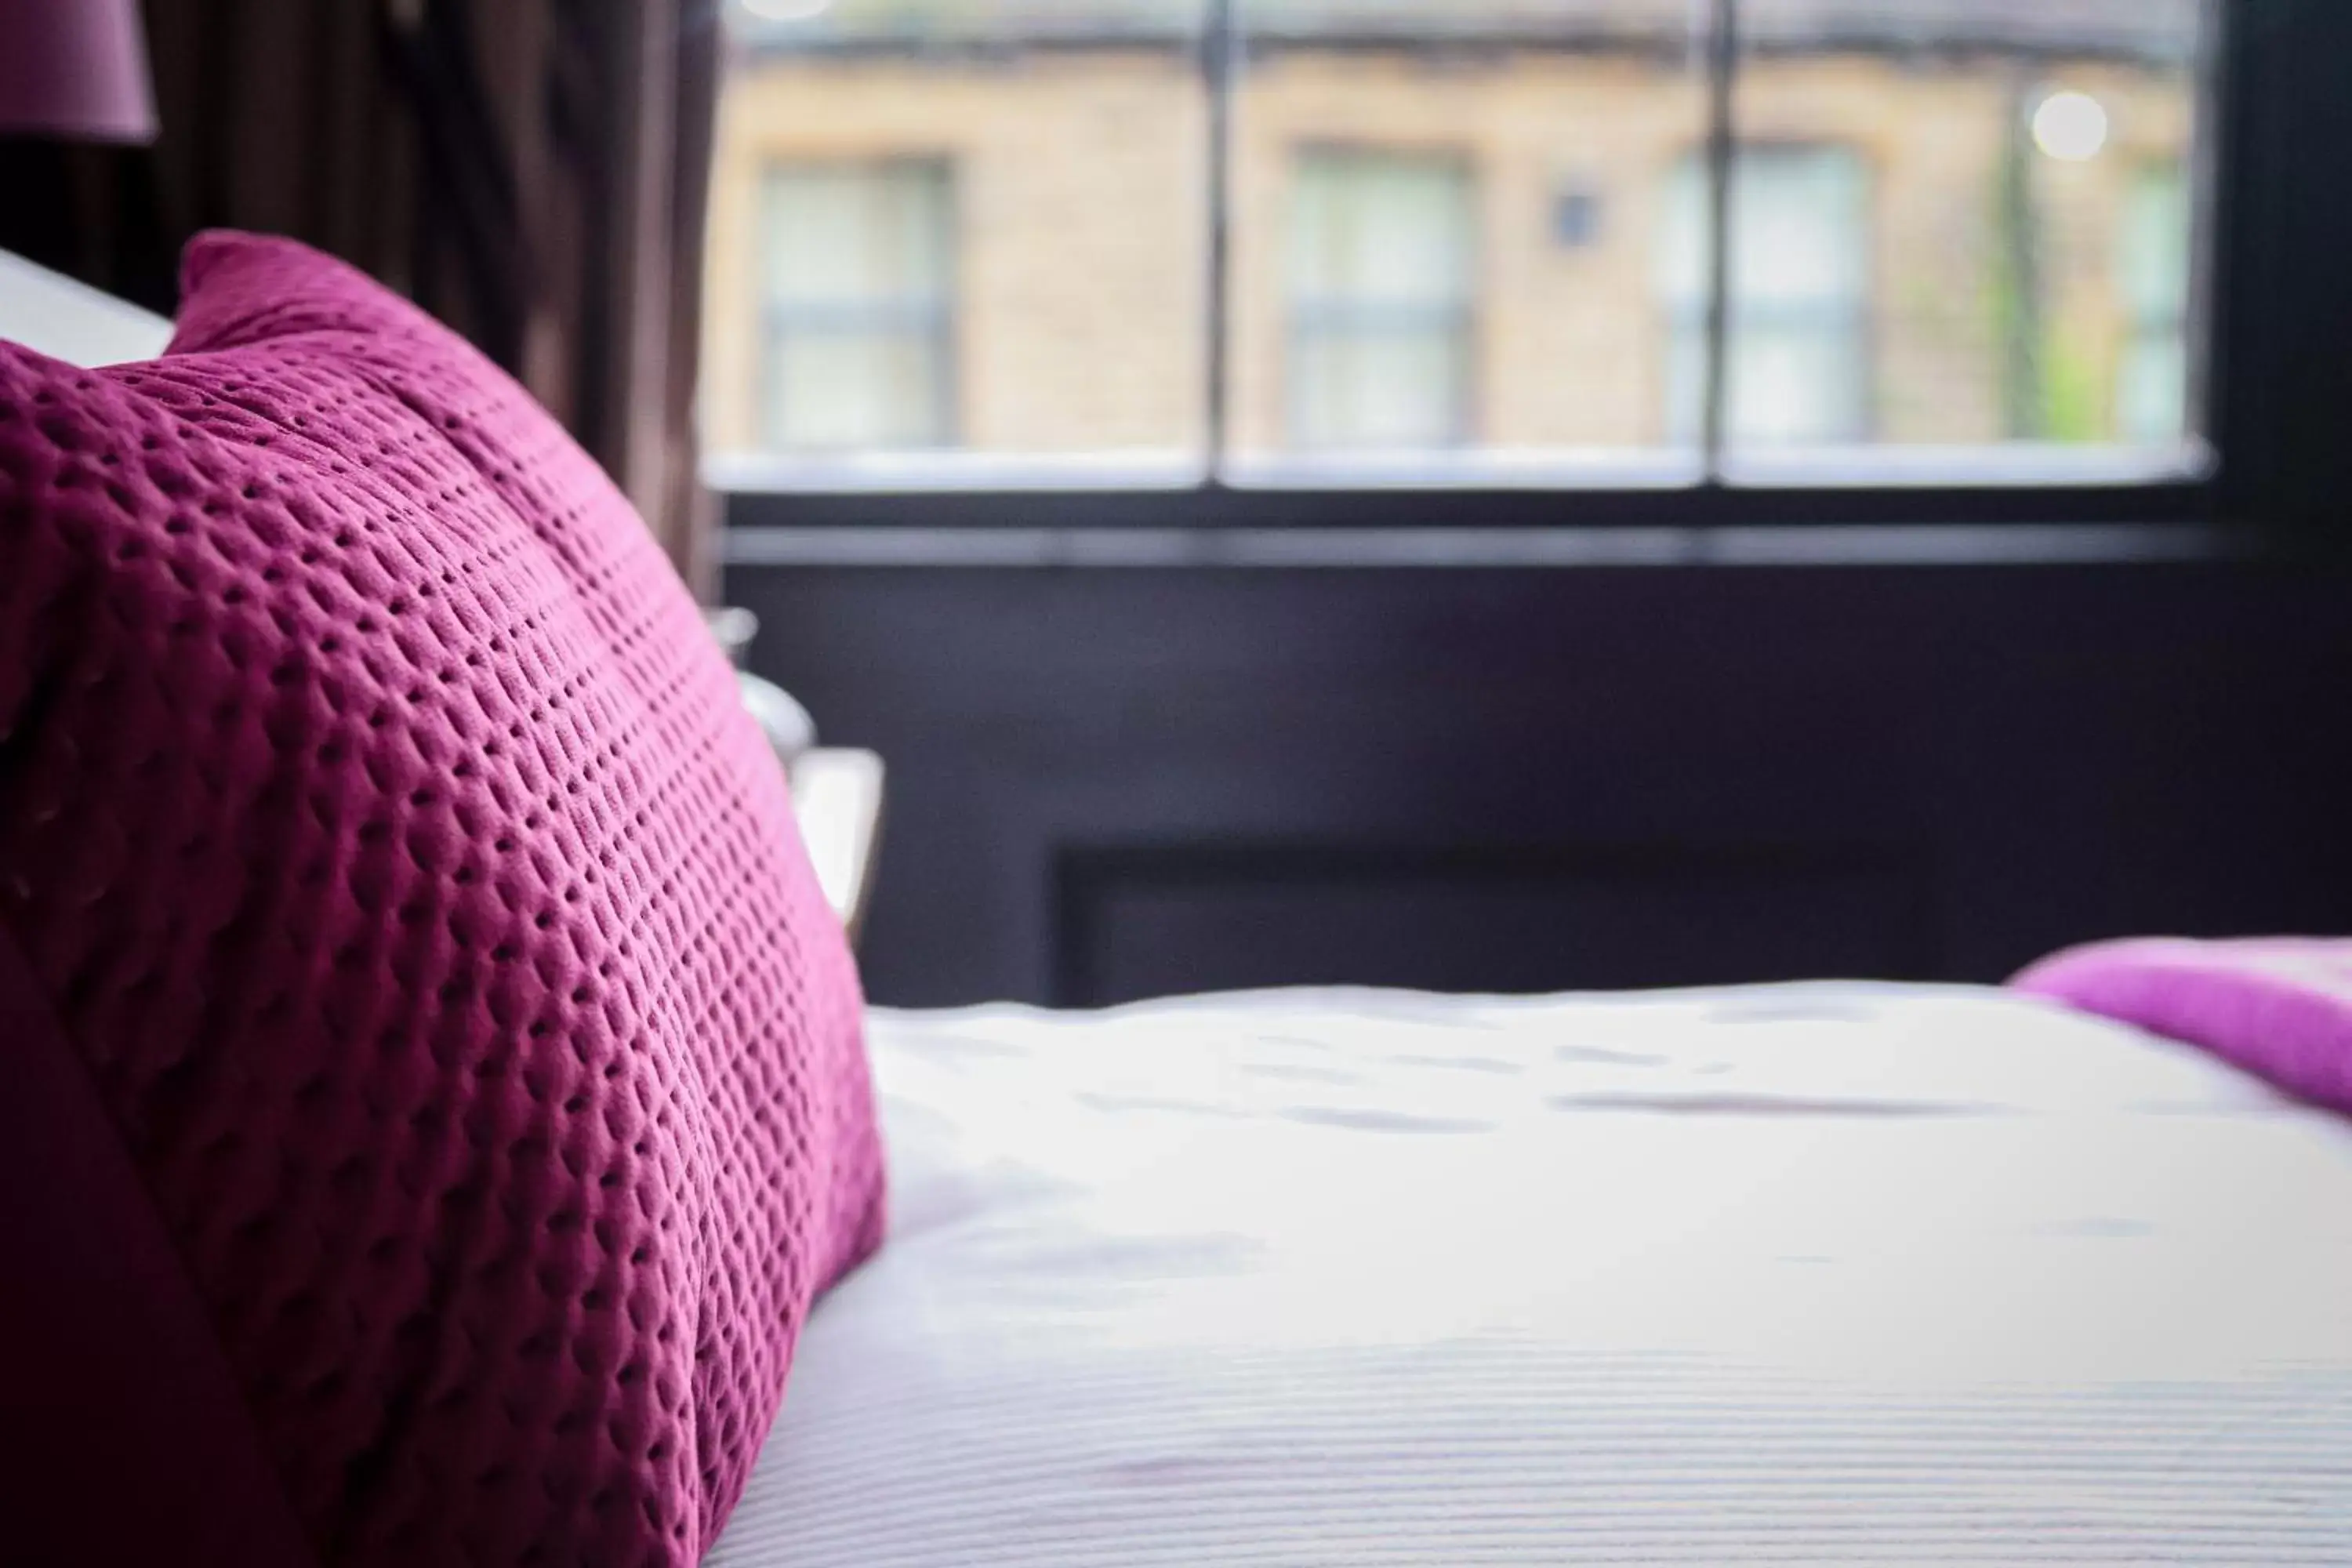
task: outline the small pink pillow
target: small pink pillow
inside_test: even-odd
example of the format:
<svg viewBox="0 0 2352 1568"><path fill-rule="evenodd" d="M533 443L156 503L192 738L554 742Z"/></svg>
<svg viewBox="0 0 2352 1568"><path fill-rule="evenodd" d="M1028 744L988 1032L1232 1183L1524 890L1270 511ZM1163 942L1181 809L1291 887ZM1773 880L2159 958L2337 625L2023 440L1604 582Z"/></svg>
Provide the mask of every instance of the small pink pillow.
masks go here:
<svg viewBox="0 0 2352 1568"><path fill-rule="evenodd" d="M2215 941L2161 938L2119 940L2067 949L2032 965L2011 982L2012 986L2200 1047L2301 1098L2352 1112L2352 939L2282 937Z"/></svg>
<svg viewBox="0 0 2352 1568"><path fill-rule="evenodd" d="M189 247L178 336L163 360L86 372L0 343L0 1005L78 1069L135 1194L142 1191L227 1373L231 1415L188 1441L253 1446L317 1558L336 1563L691 1565L725 1521L776 1411L795 1339L815 1295L879 1242L882 1175L852 961L798 841L784 784L691 600L620 493L520 388L446 330L353 270L289 242L218 233ZM17 1258L0 1289L66 1289ZM139 1509L142 1478L121 1476L120 1508ZM91 1425L159 1415L99 1407Z"/></svg>

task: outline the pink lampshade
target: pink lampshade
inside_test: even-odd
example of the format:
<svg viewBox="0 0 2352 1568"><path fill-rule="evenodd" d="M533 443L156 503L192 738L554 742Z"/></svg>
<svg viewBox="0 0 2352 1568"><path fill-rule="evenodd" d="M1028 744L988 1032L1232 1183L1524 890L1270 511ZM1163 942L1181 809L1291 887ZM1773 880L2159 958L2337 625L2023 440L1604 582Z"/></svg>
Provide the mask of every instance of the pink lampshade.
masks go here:
<svg viewBox="0 0 2352 1568"><path fill-rule="evenodd" d="M0 0L0 133L30 133L107 141L146 141L154 137L156 127L142 26L136 0Z"/></svg>

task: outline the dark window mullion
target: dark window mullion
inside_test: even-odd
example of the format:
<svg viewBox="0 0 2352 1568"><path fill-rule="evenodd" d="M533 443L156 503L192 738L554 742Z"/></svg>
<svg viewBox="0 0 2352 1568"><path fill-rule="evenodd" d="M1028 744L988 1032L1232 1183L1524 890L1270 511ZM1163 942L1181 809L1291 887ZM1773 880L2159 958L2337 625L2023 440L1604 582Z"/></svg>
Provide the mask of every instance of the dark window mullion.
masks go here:
<svg viewBox="0 0 2352 1568"><path fill-rule="evenodd" d="M1709 0L1706 47L1706 256L1703 403L1700 432L1702 469L1709 484L1721 481L1727 422L1733 184L1736 152L1734 93L1738 55L1738 0Z"/></svg>
<svg viewBox="0 0 2352 1568"><path fill-rule="evenodd" d="M1203 393L1205 471L1212 485L1222 479L1227 447L1230 415L1229 361L1231 343L1231 258L1234 90L1241 58L1235 0L1206 0L1202 24L1202 68L1208 103L1207 191L1208 216L1206 379Z"/></svg>

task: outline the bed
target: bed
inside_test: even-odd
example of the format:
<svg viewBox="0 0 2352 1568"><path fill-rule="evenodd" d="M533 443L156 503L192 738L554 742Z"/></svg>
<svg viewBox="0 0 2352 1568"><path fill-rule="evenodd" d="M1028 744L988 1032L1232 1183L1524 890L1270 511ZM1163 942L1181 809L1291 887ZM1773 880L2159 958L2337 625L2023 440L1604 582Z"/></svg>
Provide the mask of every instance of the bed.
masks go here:
<svg viewBox="0 0 2352 1568"><path fill-rule="evenodd" d="M717 1568L1383 1563L2352 1563L2352 1126L2183 1046L2009 992L1826 984L1633 995L1506 1000L1327 991L1196 999L1083 1016L1005 1008L872 1016L869 1033L895 1194L890 1242L818 1305L752 1478L707 1561ZM649 1482L606 1524L613 1491L507 1486L580 1405L630 1414L614 1343L667 1343L669 1325L573 1272L581 1221L544 1138L467 1133L528 1172L501 1194L518 1241L488 1268L396 1270L411 1299L355 1265L281 1296L293 1378L258 1333L237 1338L257 1375L233 1384L222 1341L106 1111L64 1047L15 1055L18 1195L11 1260L41 1349L11 1387L48 1470L20 1458L11 1561L162 1561L107 1544L168 1538L170 1561L309 1562L282 1475L249 1449L259 1419L324 1480L303 1496L315 1519L372 1520L349 1473L409 1476L386 1560L457 1561L446 1540L571 1539L670 1551L703 1493ZM856 1053L848 962L812 879L740 951L793 957L774 986L815 1017L802 957L837 954L836 1058L680 1029L640 1080L557 1099L512 1072L494 1007L358 964L394 1016L475 1026L435 1083L521 1079L504 1105L589 1126L662 1095L708 1158L656 1173L649 1190L730 1245L779 1200L733 1150L863 1132L863 1091L774 1131L772 1100L715 1092L746 1059L817 1081ZM258 1105L270 1145L364 1110L330 1179L244 1185L251 1214L186 1205L187 1234L237 1259L278 1237L291 1281L359 1231L263 1222L324 1190L469 1116L382 1117L366 1090L398 1079L383 1031L370 1077L273 1085L247 1054L221 1082ZM403 1416L347 1467L320 1463L313 1404L403 1410L425 1373L368 1373L367 1348L411 1335L441 1332L461 1368L430 1405L457 1437ZM773 1331L782 1314L739 1311L772 1272L803 1303L862 1226L823 1260L765 1247L659 1277L654 1305ZM628 794L549 827L548 885L581 840L678 799L673 755L611 742ZM541 1321L422 1297L500 1279L549 1239L520 1300L560 1302L580 1375L539 1383ZM604 1202L594 1244L636 1266L656 1210L637 1189ZM297 565L268 492L216 479L219 511ZM665 1016L772 1022L760 991L688 984ZM451 1231L401 1224L468 1191L452 1180L435 1205L402 1205L363 1258L420 1258ZM169 531L160 501L89 558L131 574ZM614 951L550 938L551 989L612 977ZM646 1423L613 1475L662 1482L667 1434ZM75 442L21 420L30 472L61 476ZM744 1407L714 1398L677 1419L727 1450ZM725 964L661 966L640 947L623 983L709 982ZM11 1022L48 1018L47 981L0 971L0 999L36 997ZM514 647L517 708L562 668ZM601 489L597 525L642 552L637 520ZM699 638L699 622L664 570L669 639ZM96 383L34 365L39 400L71 401ZM224 1312L251 1317L246 1269L222 1268ZM268 965L225 970L220 994L265 994ZM252 1039L299 1045L278 995ZM227 876L291 875L295 858L239 856ZM376 804L409 812L449 804L404 783ZM471 477L484 527L526 525ZM138 931L184 933L178 906L159 896ZM45 889L85 921L91 889L60 876ZM595 1018L533 1064L568 1072ZM141 1507L86 1509L52 1472ZM211 245L293 267L283 247L219 236ZM141 1048L175 1036L100 1008ZM485 405L519 418L520 390L498 383ZM213 442L207 461L259 463L244 446ZM478 1439L520 1456L472 1468ZM163 863L94 853L108 874ZM839 1193L799 1191L796 1221ZM78 494L54 513L89 526Z"/></svg>
<svg viewBox="0 0 2352 1568"><path fill-rule="evenodd" d="M756 1475L709 1560L714 1568L1382 1563L2352 1563L2352 1127L2181 1046L2030 998L1975 988L1820 984L1508 1001L1334 990L1191 1000L1081 1016L1000 1007L931 1015L877 1013L870 1032L895 1183L892 1241L817 1309Z"/></svg>

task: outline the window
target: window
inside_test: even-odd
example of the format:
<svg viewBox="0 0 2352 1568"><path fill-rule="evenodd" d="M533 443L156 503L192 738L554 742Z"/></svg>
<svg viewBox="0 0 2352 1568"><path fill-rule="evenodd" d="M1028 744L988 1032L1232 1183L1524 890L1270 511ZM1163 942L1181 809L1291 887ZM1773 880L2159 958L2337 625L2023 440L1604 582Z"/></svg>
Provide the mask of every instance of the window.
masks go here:
<svg viewBox="0 0 2352 1568"><path fill-rule="evenodd" d="M1727 331L1726 439L1738 447L1857 443L1869 436L1867 334L1870 227L1865 175L1856 156L1840 148L1742 148L1735 153L1728 212L1737 240L1730 249ZM1667 422L1678 440L1696 441L1703 426L1707 381L1711 210L1705 162L1694 153L1676 164L1660 250L1669 346Z"/></svg>
<svg viewBox="0 0 2352 1568"><path fill-rule="evenodd" d="M2116 385L2116 426L2126 439L2147 443L2178 440L2186 433L2189 380L2188 315L2189 300L2189 204L2186 173L2175 163L2142 169L2127 193L2118 248L2118 291L2126 315Z"/></svg>
<svg viewBox="0 0 2352 1568"><path fill-rule="evenodd" d="M1465 167L1447 157L1360 152L1313 152L1300 157L1295 173L1289 302L1290 440L1298 447L1442 447L1465 440L1469 425L1473 250L1470 192Z"/></svg>
<svg viewBox="0 0 2352 1568"><path fill-rule="evenodd" d="M1631 495L1688 486L2135 483L2201 474L2201 192L2208 0L724 0L733 37L714 163L702 424L721 486L910 488L1602 488Z"/></svg>
<svg viewBox="0 0 2352 1568"><path fill-rule="evenodd" d="M949 445L954 426L952 378L952 218L949 171L937 162L777 165L765 177L761 258L764 278L763 432L775 447L803 451L924 448Z"/></svg>

